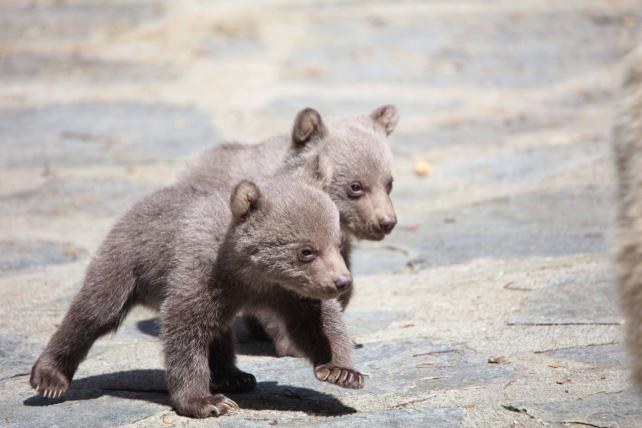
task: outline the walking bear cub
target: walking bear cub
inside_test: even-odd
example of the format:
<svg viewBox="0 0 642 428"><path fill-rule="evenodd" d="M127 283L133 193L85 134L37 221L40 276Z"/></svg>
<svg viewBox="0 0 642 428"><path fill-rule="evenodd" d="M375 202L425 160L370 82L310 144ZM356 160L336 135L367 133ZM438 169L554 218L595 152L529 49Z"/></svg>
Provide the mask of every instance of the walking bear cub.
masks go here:
<svg viewBox="0 0 642 428"><path fill-rule="evenodd" d="M386 139L394 130L399 120L397 109L391 105L384 105L366 114L344 120L326 122L316 110L309 108L303 109L297 114L290 134L273 137L255 145L227 144L213 147L202 154L195 163L182 174L177 185L209 193L244 178L273 174L284 162L294 164L312 153L322 154L334 170L327 192L339 210L344 242L342 252L349 268L352 243L353 239L382 240L392 231L398 221L389 195L393 185L391 152ZM278 355L301 356L288 340L279 320L264 313L257 313L255 317L246 317L247 326L255 336L272 338ZM343 309L348 305L352 290L339 296Z"/></svg>
<svg viewBox="0 0 642 428"><path fill-rule="evenodd" d="M167 385L177 413L198 418L223 414L237 406L231 399L217 392L250 390L256 385L255 377L236 368L230 321L238 311L250 314L260 311L279 318L290 340L312 364L316 378L344 387L361 389L364 377L352 367L351 355L352 343L341 318L341 306L336 298L351 288L351 277L341 254L341 233L338 210L322 187L329 183L328 169L321 158L315 157L295 174L285 174L252 182L243 180L231 191L222 190L207 193L175 187L160 190L135 205L112 229L89 265L83 285L63 321L32 369L30 384L44 397L58 398L66 391L79 364L97 338L117 328L132 307L139 304L160 309Z"/></svg>

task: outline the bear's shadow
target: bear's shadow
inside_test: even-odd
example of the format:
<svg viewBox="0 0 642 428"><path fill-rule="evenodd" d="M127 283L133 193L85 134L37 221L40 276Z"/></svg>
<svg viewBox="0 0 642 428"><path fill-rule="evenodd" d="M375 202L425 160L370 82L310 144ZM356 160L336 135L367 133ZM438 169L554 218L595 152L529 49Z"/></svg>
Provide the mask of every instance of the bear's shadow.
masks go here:
<svg viewBox="0 0 642 428"><path fill-rule="evenodd" d="M164 378L164 371L159 369L148 369L146 370L133 370L90 376L72 381L71 385L64 397L56 400L46 399L36 395L28 398L22 403L26 406L45 406L54 405L67 401L77 401L95 399L105 395L134 400L142 400L162 405L171 406ZM338 416L357 412L354 408L345 405L339 400L331 395L305 388L282 385L272 382L258 382L256 389L248 393L238 394L227 394L238 403L241 409L256 410L298 411L313 415L326 416Z"/></svg>
<svg viewBox="0 0 642 428"><path fill-rule="evenodd" d="M257 339L251 336L247 330L244 323L240 317L236 317L233 323L233 329L235 334L236 344L236 350L238 354L254 356L276 356L274 347L271 341ZM158 318L151 318L145 320L137 321L136 326L139 331L145 334L156 337L160 336L160 326Z"/></svg>

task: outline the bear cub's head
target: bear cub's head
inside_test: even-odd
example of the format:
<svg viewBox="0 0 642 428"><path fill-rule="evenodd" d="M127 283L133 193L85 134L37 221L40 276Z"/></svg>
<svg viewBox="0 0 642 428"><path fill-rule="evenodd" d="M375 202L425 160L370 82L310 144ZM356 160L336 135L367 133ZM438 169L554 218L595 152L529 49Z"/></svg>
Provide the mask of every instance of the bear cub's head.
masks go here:
<svg viewBox="0 0 642 428"><path fill-rule="evenodd" d="M327 165L317 158L312 160L312 169L306 177L288 175L275 177L258 182L242 181L234 188L230 204L233 217L233 224L230 230L235 251L248 261L242 268L255 284L275 284L295 292L304 297L319 299L334 298L349 290L352 284L352 277L341 254L341 230L337 208L327 194L322 190L329 180Z"/></svg>
<svg viewBox="0 0 642 428"><path fill-rule="evenodd" d="M295 119L291 135L292 145L286 165L291 162L296 165L296 160L319 153L326 157L333 170L332 179L327 191L339 210L342 226L357 239L381 240L394 229L397 219L390 195L393 186L392 165L392 155L385 138L394 131L400 117L393 105L386 105L376 109L370 113L347 120L325 124L319 113L315 109L307 108L300 111Z"/></svg>

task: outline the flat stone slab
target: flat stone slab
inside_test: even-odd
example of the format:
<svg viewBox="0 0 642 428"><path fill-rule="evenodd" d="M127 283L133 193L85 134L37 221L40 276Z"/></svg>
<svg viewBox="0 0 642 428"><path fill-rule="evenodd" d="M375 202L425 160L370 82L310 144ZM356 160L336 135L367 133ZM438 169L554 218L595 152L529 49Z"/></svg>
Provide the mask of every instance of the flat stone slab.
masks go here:
<svg viewBox="0 0 642 428"><path fill-rule="evenodd" d="M366 426L399 426L416 428L420 428L429 426L451 428L460 427L464 416L464 411L456 408L423 408L390 410L381 412L365 412L353 415L349 415L329 421L325 420L313 424L310 426L329 427L354 427L356 428Z"/></svg>
<svg viewBox="0 0 642 428"><path fill-rule="evenodd" d="M11 109L0 109L0 166L4 168L26 167L57 168L93 165L132 164L169 159L191 155L220 141L208 115L193 108L157 103L126 102L100 103L73 103L66 105L49 105L37 108Z"/></svg>
<svg viewBox="0 0 642 428"><path fill-rule="evenodd" d="M35 189L23 190L0 198L0 202L7 215L30 215L63 216L74 214L86 214L96 216L109 215L113 216L122 215L135 202L153 191L156 187L125 178L113 177L97 177L90 179L75 177L54 177Z"/></svg>
<svg viewBox="0 0 642 428"><path fill-rule="evenodd" d="M367 374L366 387L362 390L350 390L319 382L314 377L309 363L295 358L240 358L239 367L256 375L259 384L250 394L229 394L246 411L260 411L262 418L276 417L283 422L279 412L294 412L318 418L355 415L345 423L357 426L368 421L385 424L396 419L396 411L359 413L350 403L357 399L389 397L392 401L412 401L418 394L491 384L508 378L514 370L508 365L488 364L487 358L451 344L436 345L424 340L366 343L354 352L355 366ZM24 338L13 338L2 341L12 345L15 351L6 355L11 363L4 366L3 372L11 376L5 380L5 385L20 383L22 402L18 401L20 396L14 396L7 401L0 400L0 409L10 421L10 426L39 426L63 424L71 411L78 415L66 426L81 426L90 422L94 426L109 426L108 422L117 423L171 408L164 378L164 371L157 369L137 369L114 371L79 377L74 380L64 399L49 401L34 395L25 384L30 365L35 358L34 353L21 351ZM463 411L453 408L443 409L426 406L407 409L404 403L400 408L399 421L406 421L413 426L420 426L420 421L431 421L448 426L457 426L463 415ZM285 422L308 423L314 420L286 417ZM221 423L233 426L239 419L233 417L221 419ZM110 412L118 412L117 419L108 419ZM117 366L119 362L104 360L111 366Z"/></svg>
<svg viewBox="0 0 642 428"><path fill-rule="evenodd" d="M134 392L123 390L110 390L103 387L95 388L91 385L92 379L84 383L82 379L75 385L64 400L47 400L34 396L22 400L15 396L9 399L5 399L0 405L0 410L3 420L3 426L12 427L85 427L89 426L106 427L125 424L167 409L169 405L166 393ZM134 379L141 375L135 373L128 375ZM20 380L26 382L27 376ZM144 378L141 382L147 382Z"/></svg>
<svg viewBox="0 0 642 428"><path fill-rule="evenodd" d="M421 407L410 409L398 409L380 412L369 412L351 413L339 416L320 416L312 414L285 414L280 412L267 410L257 411L249 415L232 414L216 420L216 426L225 427L267 427L283 425L288 426L338 427L389 426L404 426L422 428L428 426L451 428L460 427L464 417L465 412L460 409L449 407ZM211 426L212 420L201 421L185 420L167 412L137 422L135 426L142 428L163 426L168 425L198 427Z"/></svg>
<svg viewBox="0 0 642 428"><path fill-rule="evenodd" d="M313 376L311 367L304 361L288 357L279 359L241 360L238 365L244 370L251 372L260 380L276 379L279 383L306 387L312 390L322 391L339 398L353 396L395 394L401 393L405 396L436 390L444 390L460 388L473 385L482 385L508 378L514 370L510 365L489 364L487 356L480 355L452 344L434 344L424 338L405 341L392 341L365 343L353 352L354 366L367 375L366 385L362 391L340 389L325 383L319 383Z"/></svg>
<svg viewBox="0 0 642 428"><path fill-rule="evenodd" d="M634 427L639 426L642 415L642 400L638 394L632 391L625 391L614 393L599 393L580 400L571 400L546 403L532 403L508 404L503 406L512 411L525 413L539 421L556 424L573 424L597 427Z"/></svg>
<svg viewBox="0 0 642 428"><path fill-rule="evenodd" d="M171 67L127 61L107 61L92 57L83 57L63 55L20 53L18 54L4 55L0 68L0 76L7 81L27 81L42 78L61 78L71 73L75 74L76 78L91 81L138 81L163 80L170 79L176 76Z"/></svg>
<svg viewBox="0 0 642 428"><path fill-rule="evenodd" d="M545 354L553 358L575 361L591 365L597 367L620 367L628 365L630 362L629 357L623 344L597 344L595 345L583 346L562 348L557 350L545 352Z"/></svg>
<svg viewBox="0 0 642 428"><path fill-rule="evenodd" d="M31 367L37 356L37 352L32 345L28 344L24 336L14 335L0 335L0 381L7 378L19 376L30 372Z"/></svg>
<svg viewBox="0 0 642 428"><path fill-rule="evenodd" d="M354 275L374 275L386 272L403 272L412 266L413 261L417 259L412 250L399 246L389 245L385 246L359 242L353 252L351 269Z"/></svg>
<svg viewBox="0 0 642 428"><path fill-rule="evenodd" d="M543 289L535 291L519 313L510 318L509 325L595 325L599 324L618 325L622 324L622 317L619 312L615 288L606 275L599 274L595 276L588 275L579 277L563 278Z"/></svg>
<svg viewBox="0 0 642 428"><path fill-rule="evenodd" d="M18 271L29 270L46 266L53 264L59 264L72 262L88 255L87 251L70 243L51 241L16 241L0 240L0 276L5 276Z"/></svg>
<svg viewBox="0 0 642 428"><path fill-rule="evenodd" d="M573 78L593 64L613 60L626 52L613 49L616 34L613 30L619 21L608 14L574 11L541 11L537 13L521 13L518 18L489 10L484 15L487 21L480 21L478 15L453 13L418 16L409 15L401 22L383 15L365 15L356 20L354 16L319 15L313 20L308 37L316 42L302 49L290 58L284 71L285 78L328 83L376 83L402 81L444 87L456 85L511 88L544 85ZM589 32L597 38L587 48L586 56L574 57L574 61L556 61L582 42L581 35ZM487 49L475 49L468 44L466 49L458 41L470 31L482 36L475 39L475 45ZM390 54L400 49L406 55L405 67L398 67L394 61L389 61ZM328 32L335 34L353 34L352 43L339 43L325 36ZM514 48L509 52L497 47L507 44ZM489 19L498 26L491 29L486 25ZM307 67L300 71L302 61ZM378 67L370 66L374 61ZM462 29L460 33L452 28Z"/></svg>

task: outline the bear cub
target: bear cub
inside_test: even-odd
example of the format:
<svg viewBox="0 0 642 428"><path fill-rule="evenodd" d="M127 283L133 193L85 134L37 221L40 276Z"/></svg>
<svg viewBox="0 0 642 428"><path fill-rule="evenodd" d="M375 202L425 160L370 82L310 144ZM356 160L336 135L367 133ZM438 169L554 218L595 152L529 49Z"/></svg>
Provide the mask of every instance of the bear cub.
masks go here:
<svg viewBox="0 0 642 428"><path fill-rule="evenodd" d="M176 412L188 416L202 418L211 415L221 415L239 406L219 391L248 391L256 385L255 377L236 368L231 321L237 313L268 313L281 320L289 339L312 364L317 379L348 388L362 388L364 376L352 368L351 354L352 344L341 317L342 306L336 299L351 288L351 276L341 254L342 236L337 208L325 191L329 174L320 157L315 157L308 175L283 175L254 181L242 181L232 190L205 193L172 187L156 192L135 206L114 227L89 265L83 285L60 326L32 368L30 385L47 398L58 398L66 391L79 364L97 338L117 328L132 307L140 304L160 309L167 385Z"/></svg>
<svg viewBox="0 0 642 428"><path fill-rule="evenodd" d="M228 187L242 179L259 175L273 175L284 162L293 165L311 154L317 153L325 157L333 170L332 178L326 190L339 210L343 236L342 254L349 268L353 239L381 240L391 233L398 221L390 195L393 186L392 157L388 139L398 125L399 117L397 109L391 105L384 105L368 113L344 120L325 120L318 111L306 107L296 115L292 129L288 134L274 136L256 144L242 144L234 143L215 146L207 150L179 177L177 185L189 189L197 189L205 193ZM301 356L299 352L288 339L280 320L264 313L244 317L248 328L255 337L272 339L277 355ZM343 309L348 306L352 289L339 297Z"/></svg>

